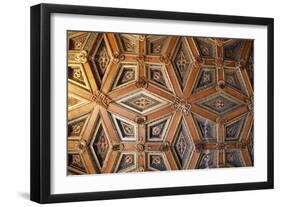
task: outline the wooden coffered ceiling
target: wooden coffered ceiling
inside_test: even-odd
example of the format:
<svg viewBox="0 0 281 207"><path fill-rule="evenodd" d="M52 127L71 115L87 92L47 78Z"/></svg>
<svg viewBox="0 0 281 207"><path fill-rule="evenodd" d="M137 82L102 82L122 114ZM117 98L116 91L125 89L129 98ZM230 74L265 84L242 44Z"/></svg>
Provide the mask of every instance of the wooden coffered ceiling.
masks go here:
<svg viewBox="0 0 281 207"><path fill-rule="evenodd" d="M126 172L193 169L253 166L253 40L167 36L85 32L68 32L68 137L67 141L68 151L68 174L84 174Z"/></svg>

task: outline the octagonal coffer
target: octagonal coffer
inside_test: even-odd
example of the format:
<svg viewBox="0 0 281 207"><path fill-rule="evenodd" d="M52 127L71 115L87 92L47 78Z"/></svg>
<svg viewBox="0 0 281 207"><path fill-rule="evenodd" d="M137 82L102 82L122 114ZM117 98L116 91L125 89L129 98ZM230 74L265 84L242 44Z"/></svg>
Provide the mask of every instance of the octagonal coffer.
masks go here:
<svg viewBox="0 0 281 207"><path fill-rule="evenodd" d="M205 109L214 113L218 115L223 115L230 112L235 110L244 104L243 103L243 102L231 96L224 93L217 93L205 98L204 98L198 101L196 104Z"/></svg>
<svg viewBox="0 0 281 207"><path fill-rule="evenodd" d="M175 135L173 146L175 154L178 159L178 162L180 169L183 169L186 165L190 158L193 146L191 139L183 120L182 119L178 127L177 131Z"/></svg>
<svg viewBox="0 0 281 207"><path fill-rule="evenodd" d="M94 128L93 134L90 146L92 151L100 169L103 168L106 159L110 149L111 145L109 138L107 134L103 123L101 118L99 117L98 123L97 124Z"/></svg>
<svg viewBox="0 0 281 207"><path fill-rule="evenodd" d="M180 39L177 46L173 60L172 60L175 71L177 78L178 81L182 89L185 87L188 77L189 76L193 61L192 59L184 38L180 38Z"/></svg>

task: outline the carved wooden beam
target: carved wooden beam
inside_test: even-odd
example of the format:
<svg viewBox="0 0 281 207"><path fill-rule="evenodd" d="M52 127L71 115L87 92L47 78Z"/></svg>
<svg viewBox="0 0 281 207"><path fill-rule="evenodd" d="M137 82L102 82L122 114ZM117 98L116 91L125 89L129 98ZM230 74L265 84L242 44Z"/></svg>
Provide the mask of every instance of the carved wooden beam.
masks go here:
<svg viewBox="0 0 281 207"><path fill-rule="evenodd" d="M88 60L88 55L87 51L83 50L79 51L73 50L69 50L68 53L68 63L86 63Z"/></svg>
<svg viewBox="0 0 281 207"><path fill-rule="evenodd" d="M106 95L99 91L94 91L92 97L92 101L93 101L101 106L105 108L108 108L109 104L112 102L111 99L109 99Z"/></svg>

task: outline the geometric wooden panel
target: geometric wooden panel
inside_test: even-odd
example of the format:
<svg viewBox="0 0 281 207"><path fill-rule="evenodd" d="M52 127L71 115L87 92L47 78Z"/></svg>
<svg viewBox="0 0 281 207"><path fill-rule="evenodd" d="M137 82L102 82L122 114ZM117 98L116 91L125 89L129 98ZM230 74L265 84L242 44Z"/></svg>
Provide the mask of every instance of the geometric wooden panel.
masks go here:
<svg viewBox="0 0 281 207"><path fill-rule="evenodd" d="M167 116L169 117L160 118L160 119L147 124L147 140L150 141L163 141L166 135L169 125L170 121L172 116Z"/></svg>
<svg viewBox="0 0 281 207"><path fill-rule="evenodd" d="M135 141L137 136L138 130L137 124L136 123L125 119L119 116L112 114L113 121L116 127L116 129L121 140L126 141Z"/></svg>
<svg viewBox="0 0 281 207"><path fill-rule="evenodd" d="M188 48L185 38L180 38L175 49L175 51L174 58L172 59L174 71L175 71L177 79L182 89L184 89L185 85L186 85L189 74L190 74L193 61Z"/></svg>
<svg viewBox="0 0 281 207"><path fill-rule="evenodd" d="M195 122L196 128L202 141L202 142L209 143L216 143L217 141L217 131L218 131L216 122L214 122L210 120L200 116L196 115L193 116Z"/></svg>
<svg viewBox="0 0 281 207"><path fill-rule="evenodd" d="M163 65L149 65L151 64L145 66L148 68L146 68L148 75L148 81L153 84L155 84L155 85L171 92L172 92L173 89L172 88L171 83L166 72L165 66Z"/></svg>
<svg viewBox="0 0 281 207"><path fill-rule="evenodd" d="M148 164L148 168L153 171L164 171L169 169L167 162L165 161L166 159L164 158L164 154L162 153L148 153L148 162L147 160Z"/></svg>
<svg viewBox="0 0 281 207"><path fill-rule="evenodd" d="M223 115L238 108L242 105L243 105L243 102L235 99L235 98L223 93L216 93L216 94L208 96L208 99L205 98L205 97L200 100L200 101L196 103L201 107L207 110L217 114L219 115Z"/></svg>
<svg viewBox="0 0 281 207"><path fill-rule="evenodd" d="M215 46L212 42L212 39L210 38L204 38L200 37L202 38L194 38L196 45L201 57L208 58L216 58L216 53L217 51Z"/></svg>
<svg viewBox="0 0 281 207"><path fill-rule="evenodd" d="M110 143L109 137L106 132L106 127L103 123L100 117L98 120L98 122L94 129L92 137L92 140L90 144L90 148L92 152L95 157L96 162L98 165L99 169L102 169L105 163L105 160L109 151Z"/></svg>
<svg viewBox="0 0 281 207"><path fill-rule="evenodd" d="M254 87L253 83L254 65L254 40L242 39L203 37L193 37L113 33L77 32L68 32L68 61L66 70L68 75L68 132L67 147L68 157L67 161L68 175L154 171L179 170L254 166L254 137L253 133Z"/></svg>
<svg viewBox="0 0 281 207"><path fill-rule="evenodd" d="M212 168L216 168L217 166L218 160L218 156L219 154L217 150L207 150L202 153L201 153L198 164L197 168L202 169Z"/></svg>
<svg viewBox="0 0 281 207"><path fill-rule="evenodd" d="M174 148L175 155L174 155L177 161L178 161L179 169L184 169L185 167L188 163L193 146L190 136L183 120L181 120L178 127L175 137L173 145L173 150Z"/></svg>
<svg viewBox="0 0 281 207"><path fill-rule="evenodd" d="M170 104L166 100L159 97L158 97L154 94L149 93L143 90L142 90L126 96L117 101L117 103L124 107L129 109L140 114L146 114L150 112L160 108L164 106Z"/></svg>
<svg viewBox="0 0 281 207"><path fill-rule="evenodd" d="M194 92L200 91L200 90L208 88L213 86L216 85L217 80L216 69L217 68L201 68L196 82L194 85Z"/></svg>
<svg viewBox="0 0 281 207"><path fill-rule="evenodd" d="M131 64L127 63L129 64L123 64L119 66L119 69L118 76L116 76L115 80L113 83L112 90L116 89L129 84L137 80L138 74L138 68L136 64Z"/></svg>

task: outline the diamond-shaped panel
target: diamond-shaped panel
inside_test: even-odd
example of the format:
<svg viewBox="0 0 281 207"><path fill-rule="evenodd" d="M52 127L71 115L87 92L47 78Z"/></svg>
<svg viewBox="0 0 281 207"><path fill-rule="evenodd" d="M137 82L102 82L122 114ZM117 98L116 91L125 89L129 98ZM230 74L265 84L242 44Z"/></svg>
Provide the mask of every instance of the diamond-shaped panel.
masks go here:
<svg viewBox="0 0 281 207"><path fill-rule="evenodd" d="M228 95L221 93L216 93L216 94L204 99L203 100L198 102L197 104L201 107L211 111L219 115L222 115L229 112L234 110L241 106L243 104L241 101L237 100L233 97L231 97Z"/></svg>
<svg viewBox="0 0 281 207"><path fill-rule="evenodd" d="M98 69L98 70L100 77L104 77L103 76L110 61L110 57L106 48L106 46L104 41L103 39L94 57L92 57L92 61L94 61Z"/></svg>
<svg viewBox="0 0 281 207"><path fill-rule="evenodd" d="M90 52L89 58L91 66L92 71L95 79L98 85L100 86L104 77L105 74L111 63L112 59L110 50L105 39L105 36L101 36L98 41L98 42L94 44L92 50L94 52Z"/></svg>
<svg viewBox="0 0 281 207"><path fill-rule="evenodd" d="M130 95L119 100L117 102L126 108L130 108L129 109L137 112L143 114L145 114L157 108L159 108L167 104L168 103L167 101L152 94L144 91L138 91L140 92L133 93Z"/></svg>
<svg viewBox="0 0 281 207"><path fill-rule="evenodd" d="M184 88L188 78L192 64L192 59L190 55L190 53L186 44L184 40L184 38L181 38L178 44L173 61L173 63L176 75L182 89Z"/></svg>
<svg viewBox="0 0 281 207"><path fill-rule="evenodd" d="M178 159L180 168L184 168L184 167L187 163L187 162L190 158L190 156L192 148L192 143L191 141L185 125L182 120L180 123L180 124L176 133L173 146L175 151L175 153Z"/></svg>
<svg viewBox="0 0 281 207"><path fill-rule="evenodd" d="M96 127L95 126L95 131L94 131L92 140L91 145L92 148L94 153L95 154L100 168L102 168L104 164L104 162L109 151L110 146L110 142L109 141L103 125L101 119L100 119Z"/></svg>

